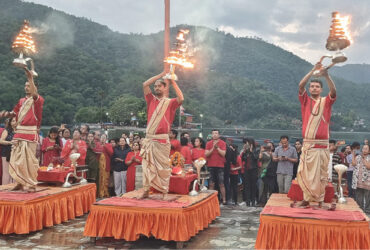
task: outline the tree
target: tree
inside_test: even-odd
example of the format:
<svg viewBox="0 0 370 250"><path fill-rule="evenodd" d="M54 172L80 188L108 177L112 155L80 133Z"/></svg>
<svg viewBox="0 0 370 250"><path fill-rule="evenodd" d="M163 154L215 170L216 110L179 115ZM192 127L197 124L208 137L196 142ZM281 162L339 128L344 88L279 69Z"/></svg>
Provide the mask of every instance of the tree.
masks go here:
<svg viewBox="0 0 370 250"><path fill-rule="evenodd" d="M110 107L109 111L109 115L113 122L119 123L120 122L124 122L129 125L132 114L139 118L139 121L142 125L145 121L146 117L147 116L142 113L146 113L145 108L146 108L146 104L143 98L138 98L134 96L128 94L124 94L114 101L113 102Z"/></svg>
<svg viewBox="0 0 370 250"><path fill-rule="evenodd" d="M81 107L76 113L75 118L76 122L83 123L81 122L88 123L96 123L100 121L100 109L97 107Z"/></svg>

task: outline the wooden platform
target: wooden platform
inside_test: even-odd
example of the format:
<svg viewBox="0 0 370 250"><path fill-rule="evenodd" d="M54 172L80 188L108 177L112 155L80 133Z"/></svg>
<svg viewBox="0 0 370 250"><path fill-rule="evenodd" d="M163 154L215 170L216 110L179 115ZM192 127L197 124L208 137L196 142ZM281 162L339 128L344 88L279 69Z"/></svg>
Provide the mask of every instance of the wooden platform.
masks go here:
<svg viewBox="0 0 370 250"><path fill-rule="evenodd" d="M122 198L116 197L106 199L94 204L92 207L85 226L84 235L94 238L97 237L113 237L116 239L123 239L127 241L136 241L142 235L154 237L161 240L183 242L187 241L209 225L216 217L220 215L220 210L216 191L209 191L205 193L201 193L197 196L169 194L166 201L161 201L161 194L151 194L149 199L142 200L136 199L142 195L144 190L140 189L125 194Z"/></svg>
<svg viewBox="0 0 370 250"><path fill-rule="evenodd" d="M337 209L334 211L329 211L310 208L290 208L291 201L286 194L273 194L260 215L260 224L255 247L257 249L370 249L370 226L369 219L358 206L356 202L351 198L347 198L348 204L337 204ZM325 205L330 207L330 204Z"/></svg>
<svg viewBox="0 0 370 250"><path fill-rule="evenodd" d="M16 184L0 185L0 234L9 234L13 233L20 234L27 234L33 231L41 230L42 228L51 226L62 223L88 212L91 206L96 200L96 184L77 185L70 188L65 188L42 185L38 185L35 193L31 193L16 191L10 191Z"/></svg>

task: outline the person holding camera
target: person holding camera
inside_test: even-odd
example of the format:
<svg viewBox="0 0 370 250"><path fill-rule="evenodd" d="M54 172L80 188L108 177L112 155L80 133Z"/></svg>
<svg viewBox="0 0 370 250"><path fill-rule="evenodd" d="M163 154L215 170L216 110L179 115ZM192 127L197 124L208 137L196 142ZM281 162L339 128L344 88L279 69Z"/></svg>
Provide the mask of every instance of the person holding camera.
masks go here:
<svg viewBox="0 0 370 250"><path fill-rule="evenodd" d="M44 138L42 142L42 146L41 148L43 156L42 157L42 164L43 166L47 166L51 163L53 164L60 156L62 148L62 142L60 139L59 134L58 132L59 128L55 126L54 126L49 130L48 137Z"/></svg>
<svg viewBox="0 0 370 250"><path fill-rule="evenodd" d="M279 189L279 193L288 193L291 185L293 173L293 167L294 163L298 162L297 152L295 148L289 144L289 137L285 135L280 137L280 143L281 145L277 147L273 155L273 161L278 162L277 169L277 180Z"/></svg>
<svg viewBox="0 0 370 250"><path fill-rule="evenodd" d="M243 198L244 202L240 205L244 205L244 203L248 206L256 206L257 191L258 169L258 159L259 155L257 151L256 152L256 147L255 142L253 138L247 138L243 140L244 145L241 154L242 165L244 168L243 179L242 177L243 185Z"/></svg>
<svg viewBox="0 0 370 250"><path fill-rule="evenodd" d="M209 189L214 190L215 186L215 183L218 183L220 190L223 204L226 205L226 195L224 183L224 169L226 149L226 143L222 140L220 138L219 130L213 128L212 133L212 139L206 145L205 155L207 159L207 164L210 174L210 180Z"/></svg>

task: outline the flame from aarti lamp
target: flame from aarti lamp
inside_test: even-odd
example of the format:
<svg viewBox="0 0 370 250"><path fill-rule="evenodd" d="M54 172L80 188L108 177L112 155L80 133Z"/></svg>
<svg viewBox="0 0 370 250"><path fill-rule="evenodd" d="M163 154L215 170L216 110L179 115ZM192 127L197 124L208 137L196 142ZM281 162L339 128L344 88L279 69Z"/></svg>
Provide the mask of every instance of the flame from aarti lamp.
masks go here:
<svg viewBox="0 0 370 250"><path fill-rule="evenodd" d="M22 53L30 55L31 54L36 53L36 48L35 44L31 35L31 30L29 26L29 21L25 20L22 28L12 44L12 50L17 53Z"/></svg>
<svg viewBox="0 0 370 250"><path fill-rule="evenodd" d="M29 21L25 20L22 28L12 44L12 50L17 53L19 53L19 57L14 59L12 64L19 68L28 69L28 62L30 63L31 67L30 71L34 77L37 77L38 75L35 70L35 67L32 58L28 57L29 58L24 58L23 55L25 54L29 55L35 53L36 53L36 48L35 44L31 35L31 29L29 26Z"/></svg>
<svg viewBox="0 0 370 250"><path fill-rule="evenodd" d="M325 58L331 58L332 63L329 65L324 67L324 66L314 72L313 76L317 77L321 76L324 71L332 67L336 64L346 62L347 58L341 50L345 49L347 47L353 43L349 29L350 20L350 16L342 16L337 12L332 12L332 24L330 28L329 36L327 39L326 48L330 51L335 51L335 55L326 55L321 57L318 63L322 63Z"/></svg>
<svg viewBox="0 0 370 250"><path fill-rule="evenodd" d="M176 50L170 51L170 55L166 58L164 60L166 63L174 65L183 67L184 68L194 68L194 63L189 60L190 53L188 51L188 47L189 47L186 41L186 35L189 34L189 30L184 30L182 29L178 31L176 38L177 42L176 43Z"/></svg>
<svg viewBox="0 0 370 250"><path fill-rule="evenodd" d="M332 15L332 24L330 28L329 36L327 40L326 48L330 51L334 51L341 50L347 47L353 43L353 41L349 30L350 18L349 16L343 16L343 17L337 12L333 12Z"/></svg>

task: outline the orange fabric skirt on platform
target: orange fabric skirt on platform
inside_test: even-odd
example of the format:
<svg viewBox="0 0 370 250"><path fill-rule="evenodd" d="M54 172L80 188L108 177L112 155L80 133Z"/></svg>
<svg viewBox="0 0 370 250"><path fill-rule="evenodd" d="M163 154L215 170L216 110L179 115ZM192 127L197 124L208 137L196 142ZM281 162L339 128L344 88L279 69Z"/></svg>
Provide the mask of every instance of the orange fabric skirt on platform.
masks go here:
<svg viewBox="0 0 370 250"><path fill-rule="evenodd" d="M44 191L40 191L41 196L37 198L29 200L9 201L0 200L0 234L9 234L13 233L20 234L27 234L34 231L40 230L44 227L49 227L69 220L88 212L91 206L96 200L96 184L87 184L85 185L78 185L70 188L50 187L46 187Z"/></svg>
<svg viewBox="0 0 370 250"><path fill-rule="evenodd" d="M168 241L186 241L208 226L216 217L220 215L220 210L218 200L217 191L204 199L196 203L184 208L153 208L133 207L115 206L99 205L93 204L85 226L84 235L92 237L113 237L116 239L123 239L127 241L135 241L142 235L148 236L153 236L157 239Z"/></svg>
<svg viewBox="0 0 370 250"><path fill-rule="evenodd" d="M336 208L342 212L348 211L348 213L361 212L363 216L363 220L336 220L330 217L326 219L302 218L296 218L292 216L286 217L262 212L260 216L260 225L255 246L256 249L370 249L370 227L369 220L352 199L348 199L348 204L338 204ZM266 206L276 206L280 204L283 207L288 208L290 202L288 197L284 197L280 194L273 194ZM310 212L309 209L300 208L303 214Z"/></svg>

